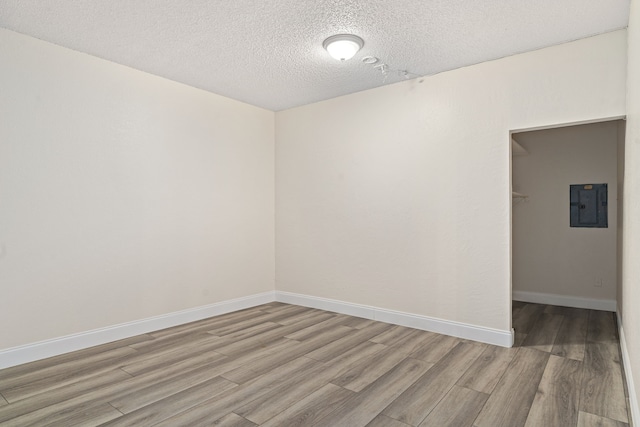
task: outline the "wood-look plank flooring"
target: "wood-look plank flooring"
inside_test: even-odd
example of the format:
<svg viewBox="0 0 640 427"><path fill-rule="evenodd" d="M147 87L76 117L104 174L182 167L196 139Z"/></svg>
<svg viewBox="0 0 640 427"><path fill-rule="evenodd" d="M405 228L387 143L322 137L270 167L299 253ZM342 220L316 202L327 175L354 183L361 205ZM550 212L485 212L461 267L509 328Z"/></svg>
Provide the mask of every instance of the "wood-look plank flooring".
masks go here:
<svg viewBox="0 0 640 427"><path fill-rule="evenodd" d="M599 426L628 427L629 417L621 366L616 324L613 313L513 302L513 319L517 345L513 348L503 348L423 331L319 310L278 303L272 303L19 366L0 370L0 426L233 426L458 427L592 427Z"/></svg>

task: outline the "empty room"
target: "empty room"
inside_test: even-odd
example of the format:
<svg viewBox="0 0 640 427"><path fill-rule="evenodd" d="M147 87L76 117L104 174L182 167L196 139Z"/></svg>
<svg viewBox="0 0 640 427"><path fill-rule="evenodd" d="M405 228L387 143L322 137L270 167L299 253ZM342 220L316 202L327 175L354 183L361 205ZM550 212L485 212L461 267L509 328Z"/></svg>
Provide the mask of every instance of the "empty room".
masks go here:
<svg viewBox="0 0 640 427"><path fill-rule="evenodd" d="M628 427L640 423L640 35L640 0L490 1L167 1L161 2L0 0L0 426L121 426Z"/></svg>

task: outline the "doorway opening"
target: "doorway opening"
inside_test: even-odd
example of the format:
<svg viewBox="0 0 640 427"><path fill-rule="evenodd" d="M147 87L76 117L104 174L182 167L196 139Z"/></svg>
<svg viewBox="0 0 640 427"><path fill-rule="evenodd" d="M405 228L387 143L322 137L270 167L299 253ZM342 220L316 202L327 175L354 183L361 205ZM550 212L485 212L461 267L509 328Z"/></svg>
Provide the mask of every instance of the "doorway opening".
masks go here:
<svg viewBox="0 0 640 427"><path fill-rule="evenodd" d="M543 312L536 304L615 312L621 297L622 210L623 206L625 121L619 118L600 121L515 131L511 131L511 261L512 327L515 331L515 345L521 344ZM586 193L595 188L606 192L592 205L600 209L598 223L590 224L587 217L589 204L574 200L577 189ZM582 226L575 219L581 216L588 225ZM606 220L602 220L603 208Z"/></svg>

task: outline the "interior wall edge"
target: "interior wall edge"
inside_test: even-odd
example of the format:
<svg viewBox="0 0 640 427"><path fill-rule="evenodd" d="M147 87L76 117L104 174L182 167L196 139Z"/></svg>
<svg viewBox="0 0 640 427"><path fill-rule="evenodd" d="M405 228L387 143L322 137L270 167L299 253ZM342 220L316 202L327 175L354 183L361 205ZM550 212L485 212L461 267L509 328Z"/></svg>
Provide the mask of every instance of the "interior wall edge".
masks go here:
<svg viewBox="0 0 640 427"><path fill-rule="evenodd" d="M432 332L504 347L512 347L514 340L514 330L501 330L409 313L331 299L282 291L276 291L276 301L339 313L369 319Z"/></svg>
<svg viewBox="0 0 640 427"><path fill-rule="evenodd" d="M0 351L0 369L6 368L103 344L131 337L220 315L260 305L275 301L274 291L265 292L188 309L111 326L87 331L6 349Z"/></svg>
<svg viewBox="0 0 640 427"><path fill-rule="evenodd" d="M509 132L510 137L514 134L518 133L561 128L573 126L577 126L590 124L607 122L621 120L626 120L626 115L613 115L615 116L596 117L588 119L565 122L550 123L542 125L536 125L528 127L510 129Z"/></svg>
<svg viewBox="0 0 640 427"><path fill-rule="evenodd" d="M627 389L629 394L627 403L630 410L631 421L629 425L633 426L640 422L640 407L638 401L638 397L636 394L630 361L630 356L629 354L621 318L619 311L617 314L619 338L622 361L624 369L624 380L626 381Z"/></svg>
<svg viewBox="0 0 640 427"><path fill-rule="evenodd" d="M617 312L617 304L616 300L588 298L535 292L519 291L514 290L512 295L514 300L523 302L561 306L595 310L599 310L613 312Z"/></svg>

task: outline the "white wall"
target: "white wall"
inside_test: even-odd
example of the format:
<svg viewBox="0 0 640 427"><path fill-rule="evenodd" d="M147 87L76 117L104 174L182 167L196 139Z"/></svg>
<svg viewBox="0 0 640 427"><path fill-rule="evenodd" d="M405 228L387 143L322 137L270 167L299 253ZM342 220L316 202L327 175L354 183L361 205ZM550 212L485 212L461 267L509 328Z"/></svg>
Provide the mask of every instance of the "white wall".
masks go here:
<svg viewBox="0 0 640 427"><path fill-rule="evenodd" d="M357 303L510 331L510 164L509 130L625 115L626 30L620 31L427 77L423 83L408 81L276 113L276 286L279 290Z"/></svg>
<svg viewBox="0 0 640 427"><path fill-rule="evenodd" d="M624 208L624 172L626 129L626 120L617 121L617 178L617 201L616 206L617 210L616 251L616 305L618 314L622 315L623 306L622 302L623 296L623 290L622 286L623 280L623 252L624 230L623 226Z"/></svg>
<svg viewBox="0 0 640 427"><path fill-rule="evenodd" d="M616 299L617 167L618 121L605 122L565 127L514 134L514 138L529 154L513 157L512 170L512 182L514 191L528 195L528 199L516 199L513 204L513 291L549 294L571 297L577 302L582 298L602 300L614 308ZM591 184L608 183L608 228L570 228L569 201L569 189L571 184Z"/></svg>
<svg viewBox="0 0 640 427"><path fill-rule="evenodd" d="M640 288L640 154L640 78L640 10L640 4L639 0L632 0L628 33L627 121L625 150L624 205L624 221L622 302L623 310L622 324L623 328L623 340L629 355L627 369L627 375L631 377L636 384L630 387L630 395L634 409L634 425L638 425L640 421L640 349Z"/></svg>
<svg viewBox="0 0 640 427"><path fill-rule="evenodd" d="M1 29L0 32L0 322L0 349L258 293L274 290L274 113Z"/></svg>

